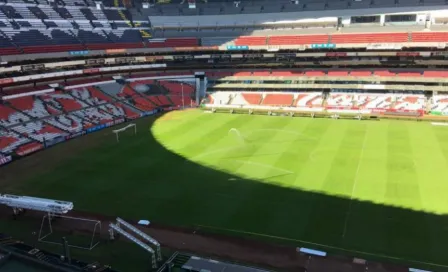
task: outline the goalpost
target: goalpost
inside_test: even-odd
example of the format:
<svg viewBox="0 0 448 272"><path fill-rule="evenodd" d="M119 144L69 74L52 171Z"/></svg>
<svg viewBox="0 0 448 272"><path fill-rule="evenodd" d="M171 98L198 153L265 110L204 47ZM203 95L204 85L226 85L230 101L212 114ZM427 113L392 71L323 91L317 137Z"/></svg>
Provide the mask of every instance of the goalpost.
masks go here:
<svg viewBox="0 0 448 272"><path fill-rule="evenodd" d="M120 129L115 130L111 131L116 135L117 142L119 142L119 133L122 132L123 132L130 128L134 127L134 135L138 134L137 133L137 128L136 124L132 123L133 124L130 124Z"/></svg>

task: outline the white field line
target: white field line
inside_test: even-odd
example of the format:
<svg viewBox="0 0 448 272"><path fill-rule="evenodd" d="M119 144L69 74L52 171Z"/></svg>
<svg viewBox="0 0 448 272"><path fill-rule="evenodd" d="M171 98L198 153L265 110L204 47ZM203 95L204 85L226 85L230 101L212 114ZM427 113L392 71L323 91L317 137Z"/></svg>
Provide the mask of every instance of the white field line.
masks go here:
<svg viewBox="0 0 448 272"><path fill-rule="evenodd" d="M271 235L259 233L240 230L223 228L219 227L210 226L202 225L197 225L198 228L213 230L223 231L255 236L270 238L280 240L289 241L318 246L324 248L342 251L358 254L373 256L373 257L386 259L391 260L397 260L403 262L411 262L415 264L436 266L443 268L448 268L448 266L440 264L420 261L417 261L399 257L385 255L381 254L377 254L363 251L353 250L340 247L333 246L317 243L307 241L303 240L285 237Z"/></svg>
<svg viewBox="0 0 448 272"><path fill-rule="evenodd" d="M239 162L245 164L256 165L262 167L273 169L279 170L290 174L293 174L294 172L280 168L276 167L266 164L256 162L248 161L238 160L234 160L232 161Z"/></svg>
<svg viewBox="0 0 448 272"><path fill-rule="evenodd" d="M283 132L300 136L302 136L309 139L316 140L318 139L316 137L312 137L307 135L303 133L298 132L289 130L275 129L254 129L256 130L251 130L247 132L250 133L251 133L259 131L261 132L264 131L270 131Z"/></svg>
<svg viewBox="0 0 448 272"><path fill-rule="evenodd" d="M227 151L232 150L239 148L241 148L241 146L230 146L232 147L227 147L215 150L212 150L208 152L201 153L189 159L192 160L193 160L213 154L218 153L219 153Z"/></svg>
<svg viewBox="0 0 448 272"><path fill-rule="evenodd" d="M435 122L430 123L434 126L448 126L448 123L436 122Z"/></svg>
<svg viewBox="0 0 448 272"><path fill-rule="evenodd" d="M358 180L358 176L362 160L365 148L365 145L367 137L367 129L366 131L361 149L360 155L354 179L354 183L352 189L352 191L350 197L350 201L344 224L344 227L342 237L343 238L345 237L347 229L347 225L350 217L352 208L353 200L354 193L355 193Z"/></svg>

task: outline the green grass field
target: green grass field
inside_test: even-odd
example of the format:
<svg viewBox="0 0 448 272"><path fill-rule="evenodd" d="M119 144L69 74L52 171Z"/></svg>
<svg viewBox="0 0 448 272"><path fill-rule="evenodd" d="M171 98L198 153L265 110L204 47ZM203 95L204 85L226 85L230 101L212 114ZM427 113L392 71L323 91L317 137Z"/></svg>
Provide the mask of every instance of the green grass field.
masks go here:
<svg viewBox="0 0 448 272"><path fill-rule="evenodd" d="M302 245L350 254L382 258L391 257L398 261L440 264L439 269L448 264L448 127L437 127L425 122L397 121L364 121L216 114L211 114L196 110L181 112L171 112L157 119L151 118L139 121L137 136L125 132L117 145L114 135L105 135L90 149L64 155L64 143L53 149L60 149L61 160L33 177L7 187L10 192L41 196L72 201L77 209L138 219L146 219L167 224L198 227L211 231L271 240L292 245ZM82 144L89 139L81 139L74 144Z"/></svg>

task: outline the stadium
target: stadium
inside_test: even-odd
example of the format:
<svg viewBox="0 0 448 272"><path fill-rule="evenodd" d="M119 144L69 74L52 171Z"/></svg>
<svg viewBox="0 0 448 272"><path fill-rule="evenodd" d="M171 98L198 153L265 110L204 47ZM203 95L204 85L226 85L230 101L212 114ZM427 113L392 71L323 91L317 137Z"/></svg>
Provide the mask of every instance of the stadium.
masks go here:
<svg viewBox="0 0 448 272"><path fill-rule="evenodd" d="M2 0L0 10L0 271L118 271L239 271L256 272L273 271L324 272L349 271L402 272L448 271L448 166L448 26L448 3L444 0L140 0Z"/></svg>

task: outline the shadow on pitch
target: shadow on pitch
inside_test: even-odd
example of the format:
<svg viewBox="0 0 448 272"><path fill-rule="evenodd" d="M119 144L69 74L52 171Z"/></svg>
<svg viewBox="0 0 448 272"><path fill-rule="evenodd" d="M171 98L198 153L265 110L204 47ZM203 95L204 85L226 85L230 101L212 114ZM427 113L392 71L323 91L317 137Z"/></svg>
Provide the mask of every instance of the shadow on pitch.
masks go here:
<svg viewBox="0 0 448 272"><path fill-rule="evenodd" d="M112 214L135 218L147 218L152 221L170 224L182 223L186 226L207 226L204 230L260 239L271 240L296 246L302 246L376 260L382 260L380 255L397 257L401 260L388 259L391 262L406 263L410 260L448 265L448 216L428 213L396 207L386 206L364 201L352 200L346 198L278 186L274 184L242 177L197 164L167 149L150 133L143 128L151 127L157 118L151 117L141 120L137 120L140 137L121 140L119 150L115 139L110 134L105 139L108 130L85 136L34 155L39 161L39 167L45 167L45 160L39 159L48 156L53 156L62 150L97 139L102 142L91 151L97 152L103 160L85 157L76 159L81 165L77 166L71 162L74 173L88 167L103 167L107 158L116 158L109 161L108 172L98 178L109 187L91 185L84 195L69 195L65 197L85 209L90 205L86 198L107 194L109 202L103 201L96 204L94 209L101 211L105 210ZM411 263L419 268L443 271L441 267ZM111 179L123 180L122 184L111 186ZM18 168L21 162L11 164L6 168ZM173 133L180 133L181 127L173 129ZM377 256L368 255L359 252L368 252ZM130 211L129 204L136 208ZM199 145L202 139L195 139ZM351 204L350 214L346 214ZM129 166L129 160L134 162Z"/></svg>

